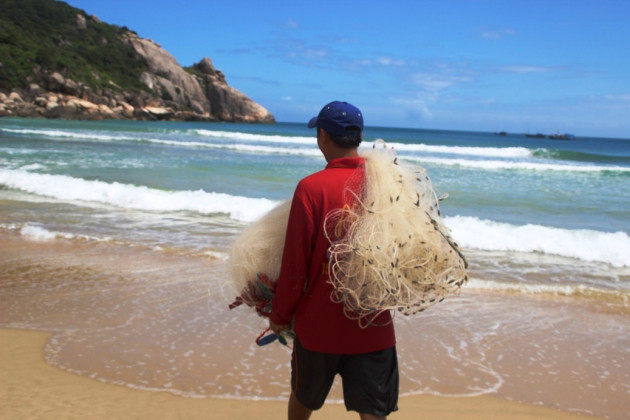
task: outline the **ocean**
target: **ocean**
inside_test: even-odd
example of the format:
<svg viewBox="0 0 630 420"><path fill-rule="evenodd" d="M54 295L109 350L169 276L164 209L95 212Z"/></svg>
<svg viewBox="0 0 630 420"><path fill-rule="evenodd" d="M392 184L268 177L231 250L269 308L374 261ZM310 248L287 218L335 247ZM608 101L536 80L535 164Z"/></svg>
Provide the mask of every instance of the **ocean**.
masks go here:
<svg viewBox="0 0 630 420"><path fill-rule="evenodd" d="M307 124L283 123L268 125L187 122L77 121L1 118L0 123L0 234L5 238L0 279L0 327L49 330L55 332L46 349L47 360L63 369L126 386L166 391L192 397L261 398L287 398L289 350L277 344L258 348L253 342L265 323L243 307L228 311L227 304L237 293L231 289L226 262L230 244L242 229L291 196L297 181L326 165ZM426 168L441 202L443 220L469 261L469 280L460 293L418 316L394 318L398 334L402 394L426 393L449 396L496 395L500 397L616 419L626 418L630 381L630 139L586 138L565 141L514 134L374 127L367 126L362 147L370 147L380 139L403 160ZM337 388L330 399L340 399Z"/></svg>

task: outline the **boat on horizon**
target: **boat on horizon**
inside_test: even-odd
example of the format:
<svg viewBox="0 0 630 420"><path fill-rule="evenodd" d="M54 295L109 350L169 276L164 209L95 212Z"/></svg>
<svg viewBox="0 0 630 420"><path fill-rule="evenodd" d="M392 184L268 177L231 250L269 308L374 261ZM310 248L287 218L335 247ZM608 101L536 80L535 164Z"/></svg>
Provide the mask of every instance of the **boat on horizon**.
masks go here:
<svg viewBox="0 0 630 420"><path fill-rule="evenodd" d="M558 140L575 140L576 138L575 136L571 134L566 133L564 134L559 134L549 135L550 140L551 139Z"/></svg>
<svg viewBox="0 0 630 420"><path fill-rule="evenodd" d="M528 133L524 135L529 138L545 138L546 136L546 135L542 133L539 133L533 134Z"/></svg>

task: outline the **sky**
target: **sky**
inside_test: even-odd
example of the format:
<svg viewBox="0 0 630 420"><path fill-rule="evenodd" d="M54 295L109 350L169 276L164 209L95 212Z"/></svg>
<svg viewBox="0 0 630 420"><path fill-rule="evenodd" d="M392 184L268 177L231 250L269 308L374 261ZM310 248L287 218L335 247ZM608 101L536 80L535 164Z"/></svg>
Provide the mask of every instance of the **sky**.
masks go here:
<svg viewBox="0 0 630 420"><path fill-rule="evenodd" d="M216 68L224 73L228 83L270 111L279 122L306 122L327 103L336 99L350 102L362 110L366 125L372 126L524 133L570 133L579 136L630 138L630 0L379 0L298 1L128 0L67 0L68 4L100 17L101 21L133 29L140 37L152 39L174 56L181 66L189 66L208 56Z"/></svg>

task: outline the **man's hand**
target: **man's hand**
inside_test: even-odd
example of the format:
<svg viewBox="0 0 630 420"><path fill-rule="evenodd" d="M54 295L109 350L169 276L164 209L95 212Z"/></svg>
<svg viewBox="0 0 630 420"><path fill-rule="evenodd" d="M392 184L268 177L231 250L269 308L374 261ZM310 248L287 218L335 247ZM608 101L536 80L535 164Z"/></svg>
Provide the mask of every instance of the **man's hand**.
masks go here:
<svg viewBox="0 0 630 420"><path fill-rule="evenodd" d="M270 318L269 320L269 326L271 329L275 334L280 335L281 333L282 332L289 329L289 325L282 325L274 323Z"/></svg>

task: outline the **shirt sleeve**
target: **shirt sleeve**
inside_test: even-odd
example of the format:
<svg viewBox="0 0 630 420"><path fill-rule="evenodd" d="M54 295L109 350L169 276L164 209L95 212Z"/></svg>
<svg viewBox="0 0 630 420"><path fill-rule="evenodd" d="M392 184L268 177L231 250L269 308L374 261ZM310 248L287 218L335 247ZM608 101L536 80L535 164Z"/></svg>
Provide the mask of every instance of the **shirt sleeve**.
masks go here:
<svg viewBox="0 0 630 420"><path fill-rule="evenodd" d="M300 182L297 187L293 197L286 234L280 273L276 283L275 296L272 303L271 321L280 325L289 325L306 287L315 239L316 230L309 198L304 183Z"/></svg>

